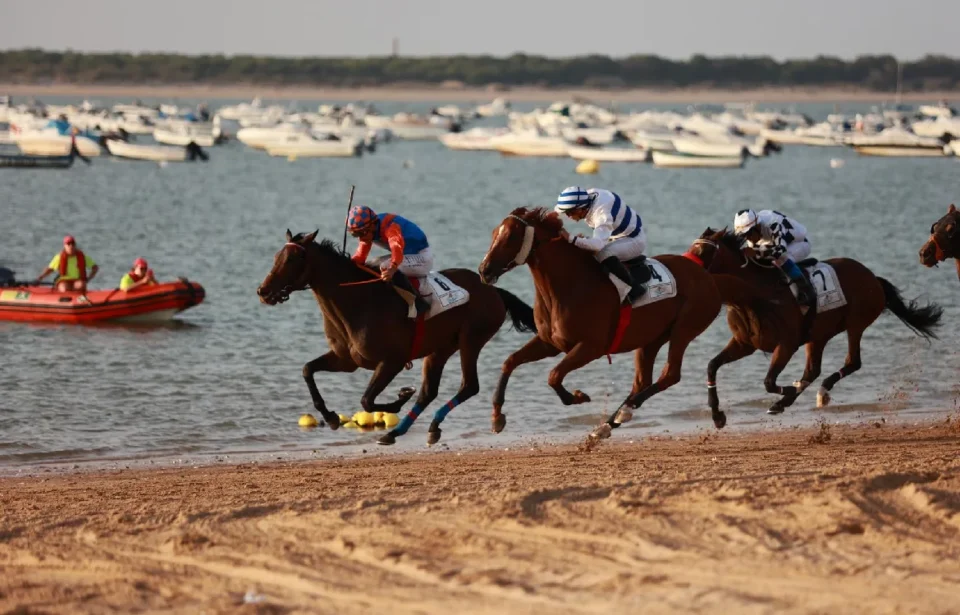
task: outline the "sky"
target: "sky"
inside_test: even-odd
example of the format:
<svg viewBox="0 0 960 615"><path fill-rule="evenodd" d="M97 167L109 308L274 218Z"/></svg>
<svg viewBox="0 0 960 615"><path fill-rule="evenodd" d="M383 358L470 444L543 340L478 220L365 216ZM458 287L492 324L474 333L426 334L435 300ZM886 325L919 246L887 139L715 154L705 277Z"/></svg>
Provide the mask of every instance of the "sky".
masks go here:
<svg viewBox="0 0 960 615"><path fill-rule="evenodd" d="M848 59L863 54L891 54L908 61L930 53L960 57L960 0L927 0L915 3L898 0L342 0L0 0L0 49L36 47L54 50L246 54L281 56L365 56L390 54L393 39L398 37L400 55L491 54L501 56L519 52L549 56L654 54L672 58L687 58L696 53L708 55L768 55L778 59L832 55Z"/></svg>

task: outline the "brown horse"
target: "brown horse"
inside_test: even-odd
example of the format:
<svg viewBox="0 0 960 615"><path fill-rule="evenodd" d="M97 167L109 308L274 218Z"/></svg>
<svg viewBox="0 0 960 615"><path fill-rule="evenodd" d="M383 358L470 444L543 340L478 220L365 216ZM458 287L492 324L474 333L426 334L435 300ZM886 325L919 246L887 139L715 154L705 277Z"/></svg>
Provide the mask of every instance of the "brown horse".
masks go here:
<svg viewBox="0 0 960 615"><path fill-rule="evenodd" d="M389 285L378 282L371 271L357 265L328 239L315 244L316 233L293 236L288 229L285 244L275 256L273 267L257 291L262 303L273 305L286 301L292 292L310 288L319 304L330 351L303 366L303 374L315 407L332 428L339 428L338 414L327 409L314 380L315 372L352 372L359 368L373 370L374 374L361 398L363 410L397 413L413 394L412 389L402 389L397 400L386 404L377 403L376 398L412 359L424 357L420 392L414 406L395 428L380 438L379 444L392 444L407 431L422 411L436 398L443 369L449 358L459 350L462 370L461 386L455 396L436 412L429 430L428 442L433 445L441 436L439 425L451 410L479 392L477 362L480 351L501 327L508 313L517 331L536 331L532 308L507 291L485 285L474 272L463 269L444 270L443 274L471 294L467 304L454 307L424 322L418 349L414 354L415 321L407 317L407 304Z"/></svg>
<svg viewBox="0 0 960 615"><path fill-rule="evenodd" d="M492 244L479 267L481 278L488 283L495 283L501 275L524 263L529 265L536 289L534 313L538 335L505 360L493 401L493 429L498 432L506 425L502 411L507 383L512 372L521 365L565 353L565 357L549 374L548 382L565 406L589 402L589 396L578 390L571 393L563 385L565 375L605 355L635 350L635 378L631 393L616 412L591 435L602 438L609 437L611 428L632 418L632 412L652 396L680 381L683 355L690 342L704 331L718 315L721 305L720 296L709 274L691 260L674 254L655 257L676 277L677 295L632 310L629 326L622 332L620 343L613 347L620 321L620 300L617 290L592 255L562 239L563 222L558 215L540 208L531 210L520 208L513 211L493 232ZM659 349L669 341L667 361L658 380L653 383L653 367Z"/></svg>
<svg viewBox="0 0 960 615"><path fill-rule="evenodd" d="M728 310L728 323L733 335L725 347L708 365L708 399L715 425L722 429L727 419L721 411L715 382L719 367L749 356L757 350L773 353L764 384L767 392L782 396L768 410L769 415L782 413L820 375L822 355L827 342L842 331L847 331L848 353L843 367L824 380L817 397L818 408L830 402L830 392L837 381L861 369L860 343L863 333L887 308L917 334L926 338L935 338L933 328L939 324L943 309L936 305L920 306L914 301L905 304L898 289L887 280L877 276L855 259L835 258L824 261L833 267L846 300L846 305L813 315L806 332L800 307L777 269L760 265L752 260L747 261L741 251L741 239L726 230L715 231L709 228L693 244L690 253L701 260L705 269L714 275ZM801 344L806 344L806 365L802 378L791 386L779 386L776 380Z"/></svg>
<svg viewBox="0 0 960 615"><path fill-rule="evenodd" d="M931 226L931 235L927 242L921 248L919 254L921 264L927 267L934 267L939 263L951 258L955 259L955 264L958 276L960 279L960 235L957 231L960 220L960 213L952 203L948 209L946 214Z"/></svg>

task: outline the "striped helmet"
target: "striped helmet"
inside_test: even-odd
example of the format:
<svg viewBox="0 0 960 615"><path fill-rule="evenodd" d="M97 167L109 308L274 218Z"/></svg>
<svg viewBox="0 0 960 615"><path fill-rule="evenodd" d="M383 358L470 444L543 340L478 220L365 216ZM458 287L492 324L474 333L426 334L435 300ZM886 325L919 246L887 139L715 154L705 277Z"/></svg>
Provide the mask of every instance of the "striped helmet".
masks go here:
<svg viewBox="0 0 960 615"><path fill-rule="evenodd" d="M564 189L558 198L555 210L558 213L564 213L589 206L596 194L591 194L585 189L578 186L573 186Z"/></svg>
<svg viewBox="0 0 960 615"><path fill-rule="evenodd" d="M738 212L734 221L734 230L737 235L741 235L747 232L755 226L757 225L758 219L757 213L751 209L746 209Z"/></svg>
<svg viewBox="0 0 960 615"><path fill-rule="evenodd" d="M354 205L350 210L348 217L348 228L351 233L361 232L364 230L376 220L377 215L371 208L364 205Z"/></svg>

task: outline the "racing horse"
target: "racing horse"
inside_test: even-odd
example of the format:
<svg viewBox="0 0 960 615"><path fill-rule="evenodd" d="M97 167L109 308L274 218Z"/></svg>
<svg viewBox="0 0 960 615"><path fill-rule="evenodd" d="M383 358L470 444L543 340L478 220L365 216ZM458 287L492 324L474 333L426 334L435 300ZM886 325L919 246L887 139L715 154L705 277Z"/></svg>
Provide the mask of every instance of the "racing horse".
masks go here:
<svg viewBox="0 0 960 615"><path fill-rule="evenodd" d="M440 424L451 410L479 392L477 361L482 348L498 332L508 314L516 331L527 332L536 331L532 308L507 291L482 284L477 273L463 269L451 269L441 272L451 281L470 293L469 302L448 309L422 323L421 338L417 337L417 323L407 317L407 304L389 284L378 283L380 273L356 264L330 240L315 241L317 233L292 235L288 229L285 243L275 255L273 267L257 290L261 302L270 305L285 302L293 292L310 288L321 310L329 351L303 366L303 374L315 408L332 429L339 428L339 415L327 408L313 378L316 372L353 372L359 368L373 370L373 375L361 399L363 410L397 413L413 394L412 389L402 389L396 400L383 405L375 400L411 360L423 357L422 384L414 406L396 427L379 439L379 444L393 444L398 436L405 434L422 411L436 398L443 369L449 358L459 350L462 373L461 385L455 396L436 412L429 428L428 441L431 445L441 438Z"/></svg>
<svg viewBox="0 0 960 615"><path fill-rule="evenodd" d="M618 290L591 254L572 245L563 238L563 222L558 215L541 208L532 209L518 208L511 212L493 232L491 246L479 266L480 277L488 284L495 284L503 274L523 264L529 265L536 290L534 307L537 335L504 362L494 397L492 419L494 431L500 432L507 422L502 412L508 380L512 373L521 365L561 354L566 354L549 374L548 382L565 406L589 402L591 397L579 390L569 391L562 384L566 375L605 355L635 351L634 383L631 393L611 416L590 435L596 438L610 437L611 429L632 418L632 410L639 408L646 400L680 381L683 356L688 345L712 323L721 309L720 296L709 274L693 261L678 255L662 255L654 257L675 277L677 295L633 308L621 308ZM653 368L658 351L669 342L668 356L659 380L653 382Z"/></svg>
<svg viewBox="0 0 960 615"><path fill-rule="evenodd" d="M741 251L742 239L725 229L715 231L709 227L692 245L688 254L700 261L705 270L716 276L718 287L728 307L727 321L733 335L725 348L708 363L708 401L716 428L722 428L726 422L725 414L720 411L716 380L719 368L753 354L757 350L773 353L764 382L766 392L782 396L768 410L769 415L782 413L821 373L822 354L829 340L843 331L847 333L848 351L843 367L826 378L818 391L817 406L822 408L830 402L830 391L839 380L861 369L861 341L863 333L885 309L890 311L915 333L927 339L936 338L934 328L940 323L942 308L935 304L921 306L915 301L905 302L899 290L887 280L874 274L860 262L847 258L834 258L823 261L833 267L847 304L813 315L806 328L800 307L777 269L746 259ZM806 347L806 365L801 379L790 386L778 386L777 379L796 351L804 343ZM818 270L810 282L826 288L825 274Z"/></svg>
<svg viewBox="0 0 960 615"><path fill-rule="evenodd" d="M927 267L933 267L950 258L954 258L958 277L960 279L960 234L956 231L960 223L960 213L952 203L948 209L946 214L931 226L930 237L919 250L920 263Z"/></svg>

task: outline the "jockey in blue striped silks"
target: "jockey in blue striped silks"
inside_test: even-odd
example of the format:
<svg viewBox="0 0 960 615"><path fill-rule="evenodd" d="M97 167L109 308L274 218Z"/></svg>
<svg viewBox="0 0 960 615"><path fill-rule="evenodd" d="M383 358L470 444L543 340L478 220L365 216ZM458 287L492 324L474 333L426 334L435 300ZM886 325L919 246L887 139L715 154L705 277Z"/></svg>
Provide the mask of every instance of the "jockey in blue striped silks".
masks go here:
<svg viewBox="0 0 960 615"><path fill-rule="evenodd" d="M593 237L570 236L569 240L574 246L593 253L596 259L605 270L627 283L632 289L627 298L632 302L642 297L647 289L641 284L637 284L623 262L643 256L646 248L646 237L641 218L614 193L607 190L574 186L565 189L558 197L555 211L577 221L582 220L594 230Z"/></svg>

